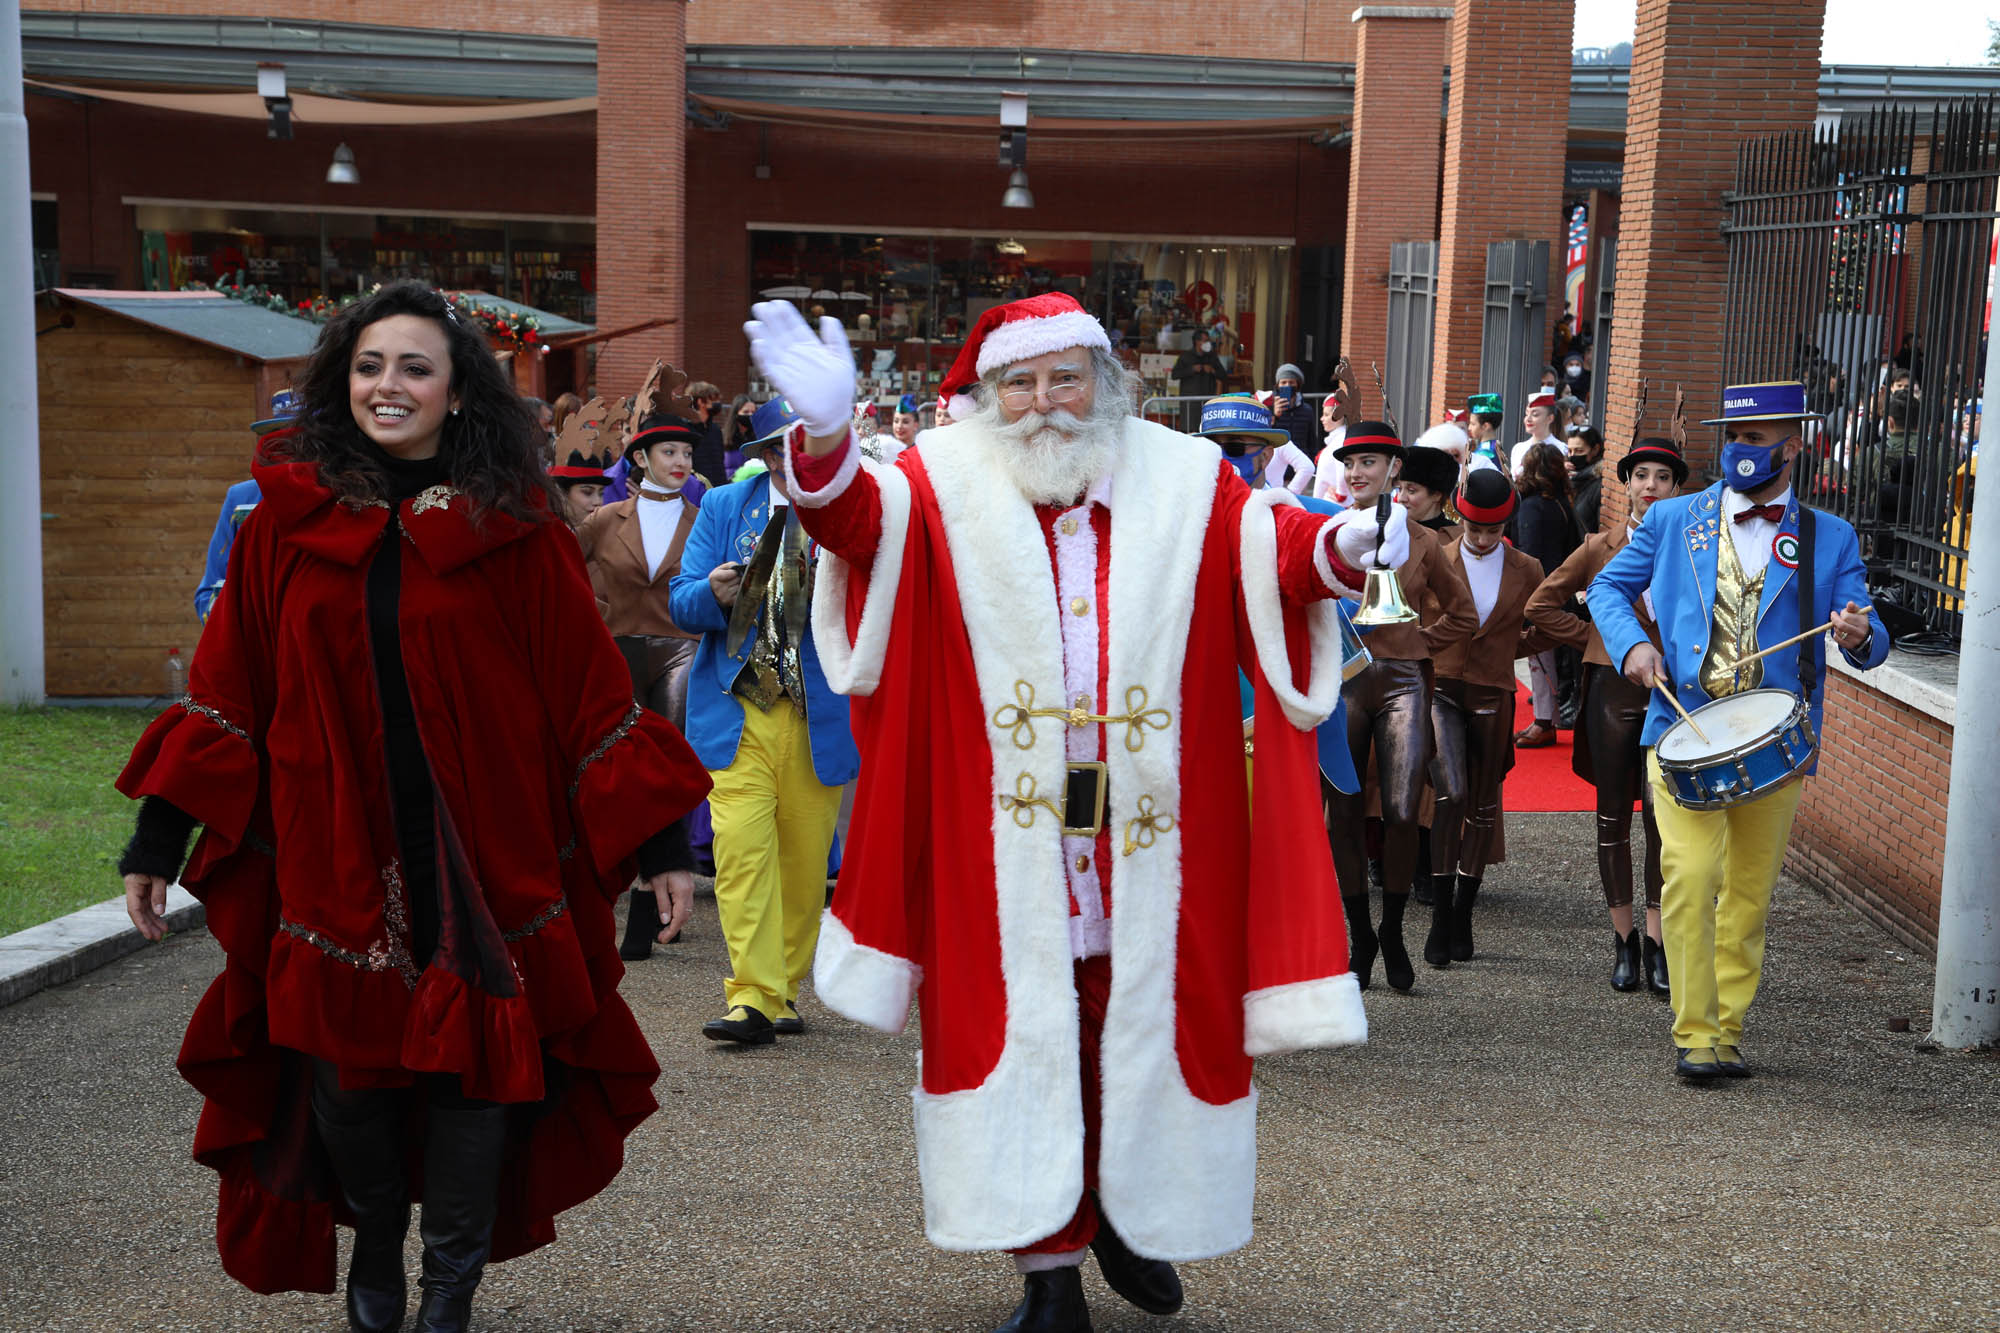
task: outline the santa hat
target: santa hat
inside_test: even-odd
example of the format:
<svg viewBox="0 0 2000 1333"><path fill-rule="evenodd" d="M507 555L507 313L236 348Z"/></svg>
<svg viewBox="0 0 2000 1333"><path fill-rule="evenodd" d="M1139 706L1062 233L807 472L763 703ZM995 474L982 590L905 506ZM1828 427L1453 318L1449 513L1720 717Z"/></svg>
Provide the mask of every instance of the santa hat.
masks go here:
<svg viewBox="0 0 2000 1333"><path fill-rule="evenodd" d="M1541 390L1531 395L1527 404L1527 409L1543 408L1554 412L1557 396L1553 390Z"/></svg>
<svg viewBox="0 0 2000 1333"><path fill-rule="evenodd" d="M1109 352L1111 344L1100 323L1071 296L1052 292L990 308L980 317L966 339L960 353L940 387L940 398L952 420L962 420L977 411L975 401L965 392L990 370L1070 347L1093 347Z"/></svg>

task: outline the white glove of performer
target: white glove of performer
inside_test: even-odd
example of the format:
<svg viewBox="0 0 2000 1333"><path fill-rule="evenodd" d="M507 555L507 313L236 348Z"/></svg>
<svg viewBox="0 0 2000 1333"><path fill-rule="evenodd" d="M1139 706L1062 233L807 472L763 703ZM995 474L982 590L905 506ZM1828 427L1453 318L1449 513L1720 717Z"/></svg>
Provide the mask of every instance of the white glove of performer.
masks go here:
<svg viewBox="0 0 2000 1333"><path fill-rule="evenodd" d="M1345 520L1335 531L1336 546L1341 558L1350 567L1364 571L1378 564L1376 544L1378 525L1373 507L1349 509ZM1386 526L1381 527L1382 539L1379 560L1380 567L1395 569L1405 563L1410 555L1407 510L1403 505L1392 503Z"/></svg>
<svg viewBox="0 0 2000 1333"><path fill-rule="evenodd" d="M742 326L750 341L751 355L763 374L799 416L813 437L822 439L844 433L854 420L855 372L852 351L841 323L831 316L822 319L819 336L815 336L801 314L790 302L774 301L753 304L753 319Z"/></svg>

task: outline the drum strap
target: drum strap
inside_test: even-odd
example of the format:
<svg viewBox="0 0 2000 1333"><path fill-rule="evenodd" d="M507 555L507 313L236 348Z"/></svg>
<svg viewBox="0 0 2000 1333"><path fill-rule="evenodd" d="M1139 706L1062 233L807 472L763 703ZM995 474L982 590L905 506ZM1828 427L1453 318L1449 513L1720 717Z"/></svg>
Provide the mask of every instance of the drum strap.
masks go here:
<svg viewBox="0 0 2000 1333"><path fill-rule="evenodd" d="M1799 511L1798 594L1800 634L1809 634L1817 622L1814 610L1814 562L1815 510L1801 502ZM1798 663L1798 672L1803 696L1809 703L1815 696L1820 685L1822 644L1820 636L1811 636L1802 641Z"/></svg>

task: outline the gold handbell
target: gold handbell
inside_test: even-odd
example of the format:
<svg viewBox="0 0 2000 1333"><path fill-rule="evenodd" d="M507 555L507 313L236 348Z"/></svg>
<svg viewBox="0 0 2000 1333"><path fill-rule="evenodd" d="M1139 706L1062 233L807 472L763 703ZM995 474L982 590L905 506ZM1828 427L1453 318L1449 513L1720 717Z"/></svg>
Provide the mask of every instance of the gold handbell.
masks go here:
<svg viewBox="0 0 2000 1333"><path fill-rule="evenodd" d="M1367 570L1360 611L1351 618L1356 625L1373 627L1411 623L1419 619L1418 613L1408 605L1395 570L1377 565Z"/></svg>

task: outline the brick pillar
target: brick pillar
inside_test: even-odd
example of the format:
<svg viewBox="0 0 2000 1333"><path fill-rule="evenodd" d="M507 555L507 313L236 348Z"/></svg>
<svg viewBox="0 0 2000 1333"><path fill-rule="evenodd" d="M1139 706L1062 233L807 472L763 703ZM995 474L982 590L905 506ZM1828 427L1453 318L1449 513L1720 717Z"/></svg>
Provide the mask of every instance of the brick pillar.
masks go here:
<svg viewBox="0 0 2000 1333"><path fill-rule="evenodd" d="M1434 190L1441 159L1440 108L1445 59L1450 39L1451 7L1368 5L1355 10L1356 68L1346 241L1346 271L1342 323L1342 350L1363 372L1371 360L1387 366L1388 275L1391 246L1397 242L1430 240L1437 235L1437 200ZM1413 432L1424 423L1408 423Z"/></svg>
<svg viewBox="0 0 2000 1333"><path fill-rule="evenodd" d="M598 94L596 186L596 326L605 331L658 318L684 316L686 0L598 0ZM665 357L678 363L685 340L679 322L605 343L594 374L598 391L608 399L636 392L653 359Z"/></svg>
<svg viewBox="0 0 2000 1333"><path fill-rule="evenodd" d="M1459 0L1455 6L1449 61L1451 76L1444 149L1438 295L1433 360L1432 420L1482 388L1478 381L1487 244L1507 240L1548 240L1551 249L1550 322L1559 313L1564 224L1562 209L1574 0ZM1504 438L1517 439L1523 403L1507 402ZM1546 356L1548 323L1539 336Z"/></svg>
<svg viewBox="0 0 2000 1333"><path fill-rule="evenodd" d="M1686 390L1692 487L1714 456L1714 431L1694 424L1719 412L1727 245L1719 230L1723 193L1731 187L1739 145L1744 138L1810 128L1816 115L1824 0L1640 0L1631 71L1606 417L1606 475L1615 478L1615 462L1638 436L1668 434L1676 384ZM1626 519L1623 490L1606 485L1601 514L1606 530ZM1651 380L1645 421L1634 422L1640 378Z"/></svg>

